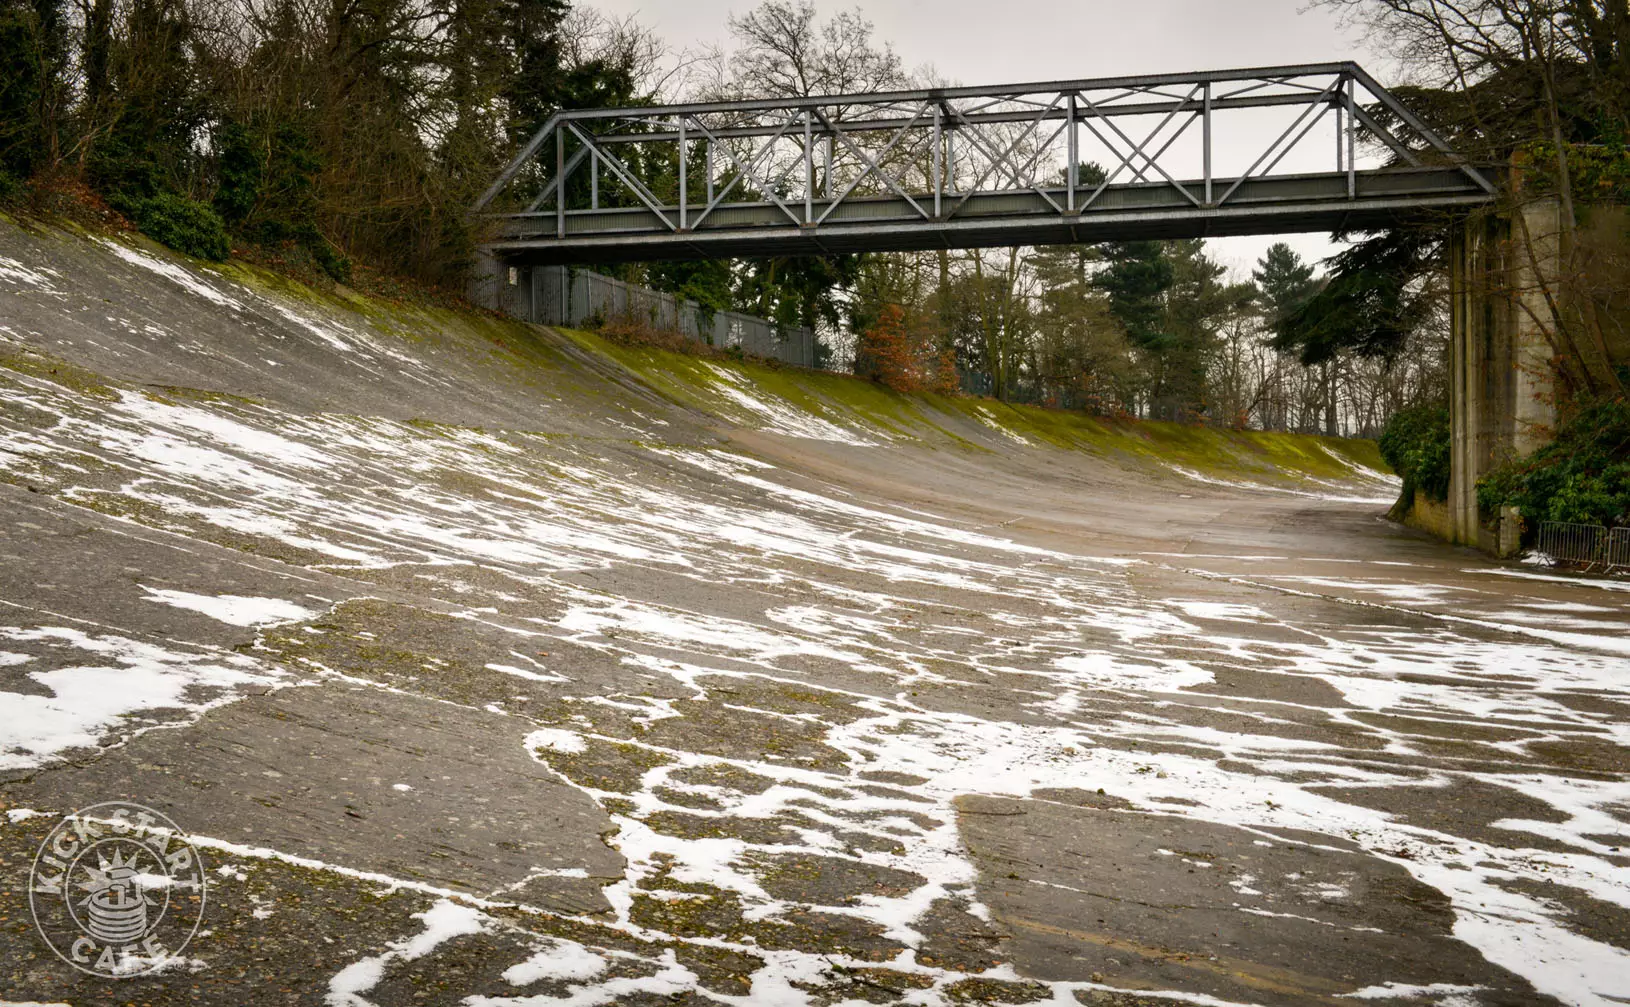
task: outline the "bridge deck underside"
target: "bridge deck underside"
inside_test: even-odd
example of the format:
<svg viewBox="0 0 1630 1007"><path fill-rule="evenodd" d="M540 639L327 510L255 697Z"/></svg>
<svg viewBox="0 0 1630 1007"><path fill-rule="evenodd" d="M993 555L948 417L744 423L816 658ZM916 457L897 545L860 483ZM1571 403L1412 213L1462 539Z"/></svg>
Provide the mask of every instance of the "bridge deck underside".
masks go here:
<svg viewBox="0 0 1630 1007"><path fill-rule="evenodd" d="M513 264L571 264L917 250L1371 229L1426 215L1455 213L1489 201L1491 196L1456 167L1379 170L1248 179L1237 186L1222 205L1204 205L1205 181L1108 186L1083 213L1060 213L1056 205L1067 205L1064 189L1037 191L941 196L946 209L957 205L955 216L931 217L933 195L844 199L820 225L802 222L821 219L829 204L824 198L778 205L771 202L720 205L704 216L705 205L688 207L689 220L701 223L680 231L646 207L498 215L492 219L486 250ZM1213 179L1213 193L1229 192L1233 179ZM664 208L672 221L680 217L676 206Z"/></svg>

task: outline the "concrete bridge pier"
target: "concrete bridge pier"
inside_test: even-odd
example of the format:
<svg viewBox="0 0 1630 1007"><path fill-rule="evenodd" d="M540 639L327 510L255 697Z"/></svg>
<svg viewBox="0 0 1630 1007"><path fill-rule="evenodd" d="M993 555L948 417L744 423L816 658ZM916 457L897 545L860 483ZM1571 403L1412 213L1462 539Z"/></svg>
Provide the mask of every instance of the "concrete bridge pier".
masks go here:
<svg viewBox="0 0 1630 1007"><path fill-rule="evenodd" d="M1503 554L1514 547L1510 528L1503 537L1497 521L1484 523L1479 516L1476 481L1505 460L1526 456L1550 441L1555 434L1557 381L1547 291L1556 291L1562 265L1560 205L1554 198L1531 200L1510 214L1481 214L1453 225L1450 238L1451 340L1450 360L1452 455L1448 509L1453 541Z"/></svg>
<svg viewBox="0 0 1630 1007"><path fill-rule="evenodd" d="M512 266L484 249L478 249L470 273L467 295L473 304L522 320L535 322L540 320L532 267L526 266Z"/></svg>

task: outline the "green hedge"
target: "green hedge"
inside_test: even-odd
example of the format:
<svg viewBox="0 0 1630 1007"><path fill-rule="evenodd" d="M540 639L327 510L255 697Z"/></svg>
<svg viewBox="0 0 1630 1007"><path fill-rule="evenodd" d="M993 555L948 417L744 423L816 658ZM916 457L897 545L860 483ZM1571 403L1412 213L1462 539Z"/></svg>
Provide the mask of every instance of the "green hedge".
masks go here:
<svg viewBox="0 0 1630 1007"><path fill-rule="evenodd" d="M1403 481L1403 500L1412 500L1414 491L1418 490L1434 500L1442 502L1447 499L1450 480L1450 416L1446 406L1426 405L1403 410L1390 418L1378 440L1379 450L1384 460Z"/></svg>
<svg viewBox="0 0 1630 1007"><path fill-rule="evenodd" d="M230 245L224 223L211 208L201 203L170 193L163 194L141 201L136 208L136 222L142 232L169 247L197 258L223 262L229 255Z"/></svg>
<svg viewBox="0 0 1630 1007"><path fill-rule="evenodd" d="M1569 421L1560 429L1556 440L1528 457L1499 467L1480 480L1477 489L1480 508L1486 516L1496 514L1501 506L1516 506L1529 519L1611 525L1630 524L1630 401L1620 398L1583 401Z"/></svg>

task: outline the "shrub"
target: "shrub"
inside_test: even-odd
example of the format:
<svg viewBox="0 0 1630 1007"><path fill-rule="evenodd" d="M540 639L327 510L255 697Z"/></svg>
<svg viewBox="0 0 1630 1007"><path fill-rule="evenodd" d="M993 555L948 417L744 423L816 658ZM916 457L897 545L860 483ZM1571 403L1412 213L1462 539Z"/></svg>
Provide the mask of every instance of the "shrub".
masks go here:
<svg viewBox="0 0 1630 1007"><path fill-rule="evenodd" d="M1448 408L1438 405L1422 405L1400 411L1389 419L1378 441L1380 452L1384 460L1403 481L1403 500L1410 501L1416 489L1435 501L1447 501L1450 478L1450 420Z"/></svg>
<svg viewBox="0 0 1630 1007"><path fill-rule="evenodd" d="M220 127L213 140L217 155L217 186L213 201L214 210L237 230L253 211L261 195L263 169L248 131L239 123L227 123Z"/></svg>
<svg viewBox="0 0 1630 1007"><path fill-rule="evenodd" d="M320 269L331 279L338 283L349 284L352 280L353 269L351 259L340 252L319 233L314 226L308 225L301 230L300 241Z"/></svg>
<svg viewBox="0 0 1630 1007"><path fill-rule="evenodd" d="M651 347L696 356L709 356L718 353L712 347L688 336L677 330L656 326L650 320L631 313L626 313L607 318L596 324L591 320L585 323L604 338L621 345Z"/></svg>
<svg viewBox="0 0 1630 1007"><path fill-rule="evenodd" d="M933 392L948 393L957 387L957 378L954 359L950 352L937 349L928 333L910 324L903 309L897 304L885 304L875 322L861 334L857 344L854 371L857 376L866 377L899 392Z"/></svg>
<svg viewBox="0 0 1630 1007"><path fill-rule="evenodd" d="M38 14L47 8L42 4L7 3L0 6L0 66L6 66L6 72L0 75L0 175L16 183L31 176L42 164L46 145L46 123L41 114L42 100L52 83L43 71L48 64L44 49L49 41Z"/></svg>
<svg viewBox="0 0 1630 1007"><path fill-rule="evenodd" d="M227 122L219 127L213 138L217 153L217 184L212 209L230 226L232 233L247 243L259 245L288 261L312 266L337 283L352 282L352 262L322 235L316 225L315 179L321 167L308 131L298 123L254 124Z"/></svg>
<svg viewBox="0 0 1630 1007"><path fill-rule="evenodd" d="M215 261L225 260L231 250L223 221L213 210L201 203L170 193L163 193L139 203L136 209L136 222L142 232L165 245L193 257Z"/></svg>
<svg viewBox="0 0 1630 1007"><path fill-rule="evenodd" d="M1501 506L1515 506L1531 519L1608 525L1630 524L1630 401L1619 399L1580 400L1572 417L1559 430L1556 440L1528 457L1502 465L1478 481L1479 508L1487 515L1496 514Z"/></svg>
<svg viewBox="0 0 1630 1007"><path fill-rule="evenodd" d="M1623 203L1630 199L1630 152L1620 138L1605 137L1606 142L1592 143L1572 143L1567 145L1567 161L1575 199L1584 202ZM1556 192L1557 146L1549 142L1536 142L1518 151L1526 160L1527 186L1542 192Z"/></svg>

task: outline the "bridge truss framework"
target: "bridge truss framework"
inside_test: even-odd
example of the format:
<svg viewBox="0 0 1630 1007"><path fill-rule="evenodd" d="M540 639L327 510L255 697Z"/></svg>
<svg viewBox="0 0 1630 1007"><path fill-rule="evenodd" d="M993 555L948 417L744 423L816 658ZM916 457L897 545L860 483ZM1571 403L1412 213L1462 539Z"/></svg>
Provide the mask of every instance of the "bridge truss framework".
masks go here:
<svg viewBox="0 0 1630 1007"><path fill-rule="evenodd" d="M1496 187L1353 62L1029 84L559 112L543 126L471 209L485 228L485 249L513 264L582 263L1043 244L1367 228L1425 212L1461 209L1492 201Z"/></svg>

